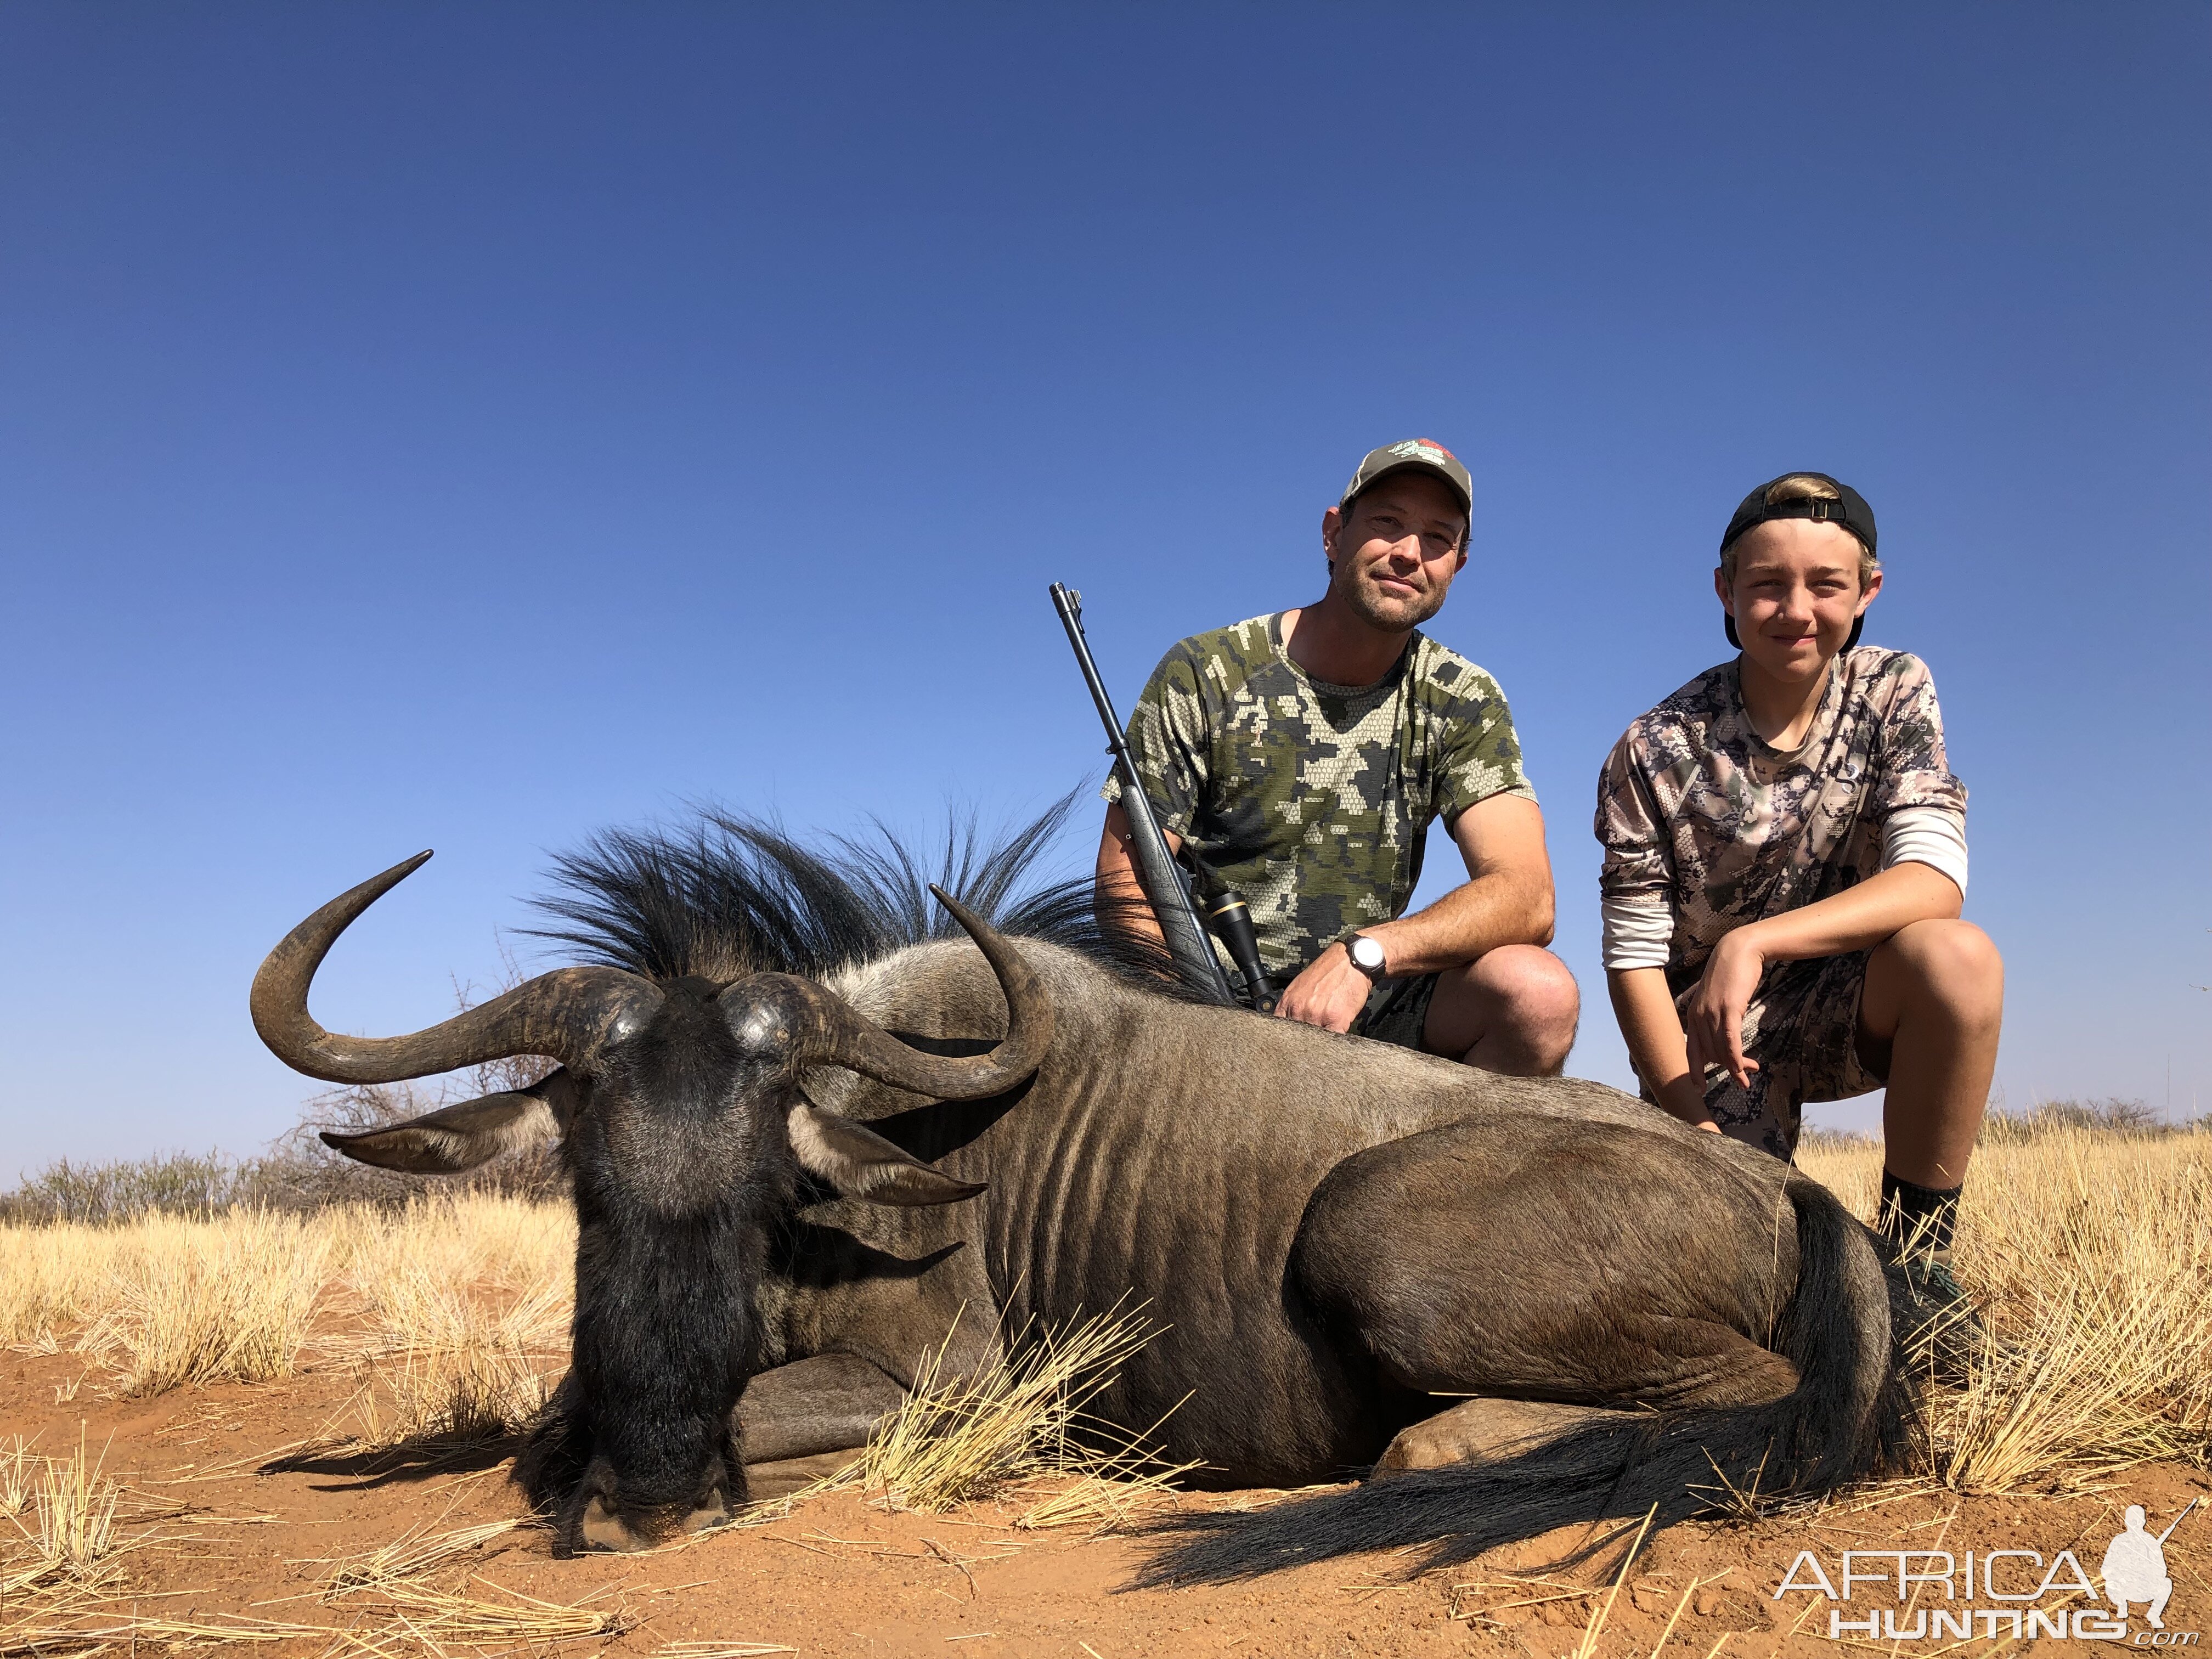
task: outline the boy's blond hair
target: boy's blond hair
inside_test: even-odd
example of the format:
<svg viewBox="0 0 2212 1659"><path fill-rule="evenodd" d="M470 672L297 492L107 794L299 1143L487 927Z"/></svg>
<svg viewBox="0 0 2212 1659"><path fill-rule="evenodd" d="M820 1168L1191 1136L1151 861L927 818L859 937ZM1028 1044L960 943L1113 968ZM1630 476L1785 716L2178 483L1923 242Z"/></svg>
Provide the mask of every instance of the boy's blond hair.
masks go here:
<svg viewBox="0 0 2212 1659"><path fill-rule="evenodd" d="M1808 499L1840 500L1838 489L1827 479L1819 475L1801 473L1785 476L1769 485L1765 494L1765 505L1771 506L1785 501ZM1859 584L1863 592L1880 566L1876 556L1863 542L1859 544ZM1732 543L1720 556L1723 580L1732 586L1737 574L1737 544Z"/></svg>

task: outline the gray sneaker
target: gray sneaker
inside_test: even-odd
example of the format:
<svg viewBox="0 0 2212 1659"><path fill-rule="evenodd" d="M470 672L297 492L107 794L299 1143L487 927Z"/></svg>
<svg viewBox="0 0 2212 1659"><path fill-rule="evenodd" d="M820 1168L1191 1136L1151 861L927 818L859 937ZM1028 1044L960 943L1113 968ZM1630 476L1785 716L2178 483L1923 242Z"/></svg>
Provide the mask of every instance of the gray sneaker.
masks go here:
<svg viewBox="0 0 2212 1659"><path fill-rule="evenodd" d="M1928 1364L1938 1380L1948 1383L1962 1383L1976 1364L1991 1353L1993 1344L1973 1300L1955 1277L1948 1251L1920 1251L1905 1254L1899 1261L1913 1300L1917 1317L1905 1334L1906 1349L1915 1360Z"/></svg>

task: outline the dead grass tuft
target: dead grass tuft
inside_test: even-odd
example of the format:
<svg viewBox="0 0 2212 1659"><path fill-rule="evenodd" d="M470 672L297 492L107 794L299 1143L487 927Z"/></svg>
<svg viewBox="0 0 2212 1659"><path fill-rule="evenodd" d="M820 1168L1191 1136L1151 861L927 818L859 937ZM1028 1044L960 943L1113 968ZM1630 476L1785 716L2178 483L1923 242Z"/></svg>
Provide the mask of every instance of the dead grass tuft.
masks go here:
<svg viewBox="0 0 2212 1659"><path fill-rule="evenodd" d="M339 1241L348 1336L325 1345L360 1373L355 1435L360 1443L378 1448L423 1439L495 1440L521 1429L542 1407L566 1359L572 1294L568 1272L574 1231L567 1211L487 1194L411 1206L403 1212L356 1212Z"/></svg>
<svg viewBox="0 0 2212 1659"><path fill-rule="evenodd" d="M485 1544L532 1524L529 1519L519 1517L434 1533L428 1526L411 1529L397 1540L367 1553L303 1564L330 1566L322 1593L326 1601L358 1591L375 1590L396 1582L415 1580L482 1547Z"/></svg>
<svg viewBox="0 0 2212 1659"><path fill-rule="evenodd" d="M97 1590L116 1574L125 1547L115 1522L121 1487L102 1472L102 1459L89 1459L82 1442L70 1458L36 1458L36 1471L27 1468L27 1449L18 1441L12 1460L21 1486L17 1507L9 1516L15 1532L0 1572L0 1599L76 1595Z"/></svg>
<svg viewBox="0 0 2212 1659"><path fill-rule="evenodd" d="M367 1601L372 1613L381 1616L386 1628L374 1633L387 1639L413 1638L435 1652L436 1645L499 1646L526 1643L553 1643L619 1636L636 1622L622 1610L548 1602L473 1576L467 1582L482 1594L443 1588L422 1577L386 1577L345 1596L347 1606ZM420 1646L400 1650L421 1651Z"/></svg>
<svg viewBox="0 0 2212 1659"><path fill-rule="evenodd" d="M1144 1435L1131 1436L1088 1417L1084 1407L1115 1381L1121 1365L1156 1333L1139 1310L1116 1309L1059 1330L1027 1325L993 1348L993 1358L974 1373L947 1376L941 1369L951 1338L926 1360L909 1401L873 1435L857 1468L862 1487L895 1506L933 1513L994 1493L1012 1482L1045 1473L1092 1477L1093 1487L1079 1496L1074 1489L1032 1507L1048 1516L1030 1525L1068 1524L1107 1507L1095 1488L1141 1476L1160 1486L1192 1466L1163 1469L1146 1448Z"/></svg>
<svg viewBox="0 0 2212 1659"><path fill-rule="evenodd" d="M0 1518L11 1519L25 1515L33 1504L38 1473L46 1460L31 1451L31 1441L18 1435L0 1446Z"/></svg>

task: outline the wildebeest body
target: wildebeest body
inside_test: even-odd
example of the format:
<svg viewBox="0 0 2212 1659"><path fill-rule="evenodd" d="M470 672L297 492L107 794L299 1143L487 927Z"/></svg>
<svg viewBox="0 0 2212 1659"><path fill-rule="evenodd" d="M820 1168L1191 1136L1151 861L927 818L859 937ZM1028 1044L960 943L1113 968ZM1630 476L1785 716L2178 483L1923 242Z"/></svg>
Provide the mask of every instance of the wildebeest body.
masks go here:
<svg viewBox="0 0 2212 1659"><path fill-rule="evenodd" d="M1362 1469L1411 1424L1393 1462L1435 1461L1483 1440L1463 1396L1638 1410L1573 1419L1502 1461L1405 1474L1329 1504L1232 1519L1202 1516L1159 1571L1232 1575L1341 1549L1447 1538L1462 1553L1561 1522L1656 1506L1665 1521L1698 1509L1698 1482L1759 1479L1767 1491L1826 1486L1867 1469L1897 1443L1905 1397L1881 1264L1870 1236L1820 1187L1772 1160L1592 1083L1509 1078L1145 988L1097 949L1068 949L1073 896L1030 906L1041 936L1004 938L948 902L974 939L923 942L918 884L813 859L773 833L724 821L740 849L622 838L568 869L591 902L563 909L601 964L559 970L428 1031L392 1040L333 1037L306 1014L307 982L333 939L418 860L331 901L274 951L255 982L255 1020L272 1048L303 1071L344 1081L415 1077L516 1052L563 1060L546 1083L331 1144L394 1168L462 1170L536 1129L562 1133L580 1218L574 1364L516 1472L568 1550L591 1538L594 1508L625 1538L650 1540L744 1491L732 1408L764 1448L817 1447L880 1405L861 1374L821 1368L741 1407L749 1379L819 1356L848 1356L906 1383L933 1348L958 1372L1009 1337L1134 1304L1160 1329L1089 1409L1224 1484L1304 1484ZM1005 895L1003 863L969 888Z"/></svg>
<svg viewBox="0 0 2212 1659"><path fill-rule="evenodd" d="M1095 1408L1130 1430L1148 1428L1174 1461L1203 1459L1223 1485L1301 1485L1372 1463L1397 1430L1468 1392L1589 1404L1674 1403L1708 1397L1751 1372L1777 1378L1765 1339L1796 1274L1795 1216L1781 1194L1785 1166L1716 1137L1699 1137L1602 1085L1513 1079L1238 1011L1164 1001L1120 984L1072 954L1032 945L1066 1028L1033 1081L1012 1096L971 1103L927 1103L842 1073L808 1079L808 1094L986 1193L966 1205L908 1211L835 1201L811 1218L902 1261L959 1246L890 1306L872 1279L796 1292L779 1358L843 1346L905 1376L957 1310L975 1337L1139 1301L1164 1330L1129 1362ZM962 945L920 946L837 985L858 1009L891 1032L957 1050L1003 1032L1003 1006L979 955Z"/></svg>

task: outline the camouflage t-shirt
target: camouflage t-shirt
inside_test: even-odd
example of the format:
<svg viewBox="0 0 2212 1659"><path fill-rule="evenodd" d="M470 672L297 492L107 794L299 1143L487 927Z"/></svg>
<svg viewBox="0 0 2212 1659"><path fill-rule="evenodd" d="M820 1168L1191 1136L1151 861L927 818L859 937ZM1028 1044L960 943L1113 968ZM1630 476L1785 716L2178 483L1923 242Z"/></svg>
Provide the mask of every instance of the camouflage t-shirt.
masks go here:
<svg viewBox="0 0 2212 1659"><path fill-rule="evenodd" d="M1280 612L1182 640L1159 663L1131 714L1128 736L1139 773L1164 828L1181 836L1250 907L1263 964L1279 983L1353 927L1390 921L1402 913L1419 880L1425 833L1439 815L1450 825L1470 805L1502 793L1533 799L1504 694L1485 671L1416 630L1391 672L1370 687L1340 687L1312 679L1283 649ZM1118 799L1119 780L1109 776L1103 794Z"/></svg>
<svg viewBox="0 0 2212 1659"><path fill-rule="evenodd" d="M1670 906L1674 921L1667 976L1677 997L1695 985L1719 939L1742 924L1813 903L1848 888L1882 869L1884 820L1902 807L1936 806L1964 814L1967 791L1948 769L1940 712L1929 671L1915 655L1865 646L1838 655L1820 707L1797 749L1778 751L1756 733L1743 707L1735 660L1705 672L1633 722L1611 753L1601 771L1595 830L1605 850L1600 884L1605 899Z"/></svg>

